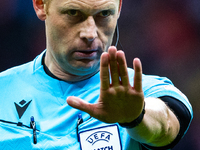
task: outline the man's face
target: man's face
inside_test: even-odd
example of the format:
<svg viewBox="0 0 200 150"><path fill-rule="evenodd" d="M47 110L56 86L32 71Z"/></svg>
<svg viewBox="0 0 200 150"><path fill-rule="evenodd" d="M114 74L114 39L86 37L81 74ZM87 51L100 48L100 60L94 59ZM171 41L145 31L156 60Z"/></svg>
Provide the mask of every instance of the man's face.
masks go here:
<svg viewBox="0 0 200 150"><path fill-rule="evenodd" d="M62 71L69 74L82 76L92 74L98 71L100 62L100 56L104 50L105 52L111 44L117 21L119 14L119 0L52 0L48 8L48 14L45 21L46 23L47 45L47 55L51 56L50 62L55 66L59 66Z"/></svg>

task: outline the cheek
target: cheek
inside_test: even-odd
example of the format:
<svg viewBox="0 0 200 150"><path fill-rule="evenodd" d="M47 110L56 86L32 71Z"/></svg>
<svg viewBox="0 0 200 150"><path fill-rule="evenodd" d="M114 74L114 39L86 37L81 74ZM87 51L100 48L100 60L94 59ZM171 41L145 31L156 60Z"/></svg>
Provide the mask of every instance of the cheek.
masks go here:
<svg viewBox="0 0 200 150"><path fill-rule="evenodd" d="M102 41L103 41L106 46L106 50L111 44L113 39L114 32L115 34L115 29L116 25L112 23L113 24L111 24L105 27L107 28L104 28L103 26L103 35L104 37Z"/></svg>
<svg viewBox="0 0 200 150"><path fill-rule="evenodd" d="M109 28L108 26L104 32L104 34L108 37L112 37L114 33L115 29L115 26L110 26Z"/></svg>
<svg viewBox="0 0 200 150"><path fill-rule="evenodd" d="M57 23L57 24L52 25L50 29L49 42L50 40L49 45L51 45L52 48L59 53L64 53L68 52L69 49L73 48L74 43L75 39L75 35L72 29L71 31L66 25L60 24Z"/></svg>
<svg viewBox="0 0 200 150"><path fill-rule="evenodd" d="M50 17L47 21L46 23L47 25L47 30L48 28L50 38L55 41L52 41L52 42L56 41L57 42L62 42L60 41L64 40L65 37L66 39L68 34L65 33L70 33L68 26L63 17L58 15L52 16L54 15L50 15Z"/></svg>
<svg viewBox="0 0 200 150"><path fill-rule="evenodd" d="M115 17L112 19L107 23L102 25L102 27L104 30L104 34L107 36L112 36L114 33L117 21L116 21Z"/></svg>
<svg viewBox="0 0 200 150"><path fill-rule="evenodd" d="M61 24L54 24L53 27L52 25L50 30L51 32L50 31L52 39L58 42L60 42L65 39L62 39L65 37L66 39L66 36L67 28L64 28L66 27Z"/></svg>

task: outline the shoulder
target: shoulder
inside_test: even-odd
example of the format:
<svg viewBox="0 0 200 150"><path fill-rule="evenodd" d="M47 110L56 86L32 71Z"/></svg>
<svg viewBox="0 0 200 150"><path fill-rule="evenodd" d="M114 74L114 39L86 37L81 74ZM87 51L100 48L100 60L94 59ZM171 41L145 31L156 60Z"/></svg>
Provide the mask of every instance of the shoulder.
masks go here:
<svg viewBox="0 0 200 150"><path fill-rule="evenodd" d="M24 64L10 68L0 73L0 79L12 77L16 76L21 77L26 77L24 76L32 74L35 70L36 70L42 66L42 57L45 51L44 51L33 60Z"/></svg>
<svg viewBox="0 0 200 150"><path fill-rule="evenodd" d="M24 78L22 77L26 76L27 73L30 72L32 64L32 62L31 62L18 66L10 68L0 73L0 82L7 80L13 80L17 78Z"/></svg>

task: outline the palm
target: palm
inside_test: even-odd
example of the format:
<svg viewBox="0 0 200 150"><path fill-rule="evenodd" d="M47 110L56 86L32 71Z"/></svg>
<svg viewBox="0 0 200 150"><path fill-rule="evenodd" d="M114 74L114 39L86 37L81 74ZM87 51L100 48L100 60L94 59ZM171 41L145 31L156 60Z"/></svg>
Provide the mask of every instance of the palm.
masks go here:
<svg viewBox="0 0 200 150"><path fill-rule="evenodd" d="M100 74L101 85L100 88L100 94L98 102L95 104L89 104L77 98L72 97L68 99L68 104L76 108L84 111L88 113L92 116L104 122L111 123L119 122L120 123L130 122L139 116L141 112L143 107L144 99L142 88L142 70L140 61L137 59L134 60L135 77L134 78L134 87L130 86L128 75L126 61L123 51L117 51L115 47L110 47L107 53L103 53L101 57ZM80 102L78 107L73 101L75 100ZM109 80L111 75L111 81ZM110 74L109 72L110 69Z"/></svg>

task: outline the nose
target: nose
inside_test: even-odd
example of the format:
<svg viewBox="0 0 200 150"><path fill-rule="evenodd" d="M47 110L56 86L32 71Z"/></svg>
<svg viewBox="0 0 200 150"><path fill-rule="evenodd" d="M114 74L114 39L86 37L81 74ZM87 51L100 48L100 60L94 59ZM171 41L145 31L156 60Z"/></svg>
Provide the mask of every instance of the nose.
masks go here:
<svg viewBox="0 0 200 150"><path fill-rule="evenodd" d="M91 16L90 16L85 20L80 33L80 38L85 39L89 42L92 42L97 36L97 28L94 18Z"/></svg>

